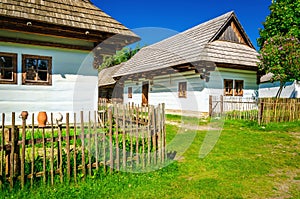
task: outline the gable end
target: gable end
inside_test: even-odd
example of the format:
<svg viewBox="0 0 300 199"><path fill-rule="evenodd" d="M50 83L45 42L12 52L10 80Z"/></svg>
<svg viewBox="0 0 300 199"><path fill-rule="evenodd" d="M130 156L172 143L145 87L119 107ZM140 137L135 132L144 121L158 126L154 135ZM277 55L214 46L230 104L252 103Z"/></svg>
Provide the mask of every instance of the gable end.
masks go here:
<svg viewBox="0 0 300 199"><path fill-rule="evenodd" d="M217 40L222 41L226 41L235 43L242 44L246 45L254 49L255 49L253 45L248 37L245 32L243 28L236 17L234 13L232 13L232 14L224 24L219 30L217 34L212 38L211 37L210 42L216 41Z"/></svg>
<svg viewBox="0 0 300 199"><path fill-rule="evenodd" d="M246 44L245 40L242 35L233 21L232 22L227 25L227 26L221 34L217 40L223 41L227 41L237 43Z"/></svg>

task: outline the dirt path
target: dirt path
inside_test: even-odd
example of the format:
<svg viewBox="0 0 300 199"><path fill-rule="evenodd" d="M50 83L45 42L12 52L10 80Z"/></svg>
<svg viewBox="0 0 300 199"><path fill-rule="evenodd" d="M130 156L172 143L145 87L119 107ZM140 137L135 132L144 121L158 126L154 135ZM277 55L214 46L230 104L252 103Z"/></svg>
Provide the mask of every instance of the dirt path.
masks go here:
<svg viewBox="0 0 300 199"><path fill-rule="evenodd" d="M181 123L169 121L166 121L166 124L173 125L175 125L186 130L197 130L202 131L215 130L219 130L218 128L210 126L211 125L193 125Z"/></svg>

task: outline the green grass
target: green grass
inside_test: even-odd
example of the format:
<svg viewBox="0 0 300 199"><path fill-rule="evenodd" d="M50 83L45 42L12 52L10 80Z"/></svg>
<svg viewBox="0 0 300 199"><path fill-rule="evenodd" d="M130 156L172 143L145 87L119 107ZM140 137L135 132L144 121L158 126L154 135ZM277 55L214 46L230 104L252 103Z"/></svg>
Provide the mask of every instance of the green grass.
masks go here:
<svg viewBox="0 0 300 199"><path fill-rule="evenodd" d="M173 122L182 123L193 125L204 125L209 123L210 121L210 119L209 118L205 119L202 119L195 117L182 116L178 115L166 114L166 120L169 121Z"/></svg>
<svg viewBox="0 0 300 199"><path fill-rule="evenodd" d="M196 131L188 130L184 132L179 132L181 129L174 125L167 125L167 142L170 143L175 137L182 140L190 136L195 136L195 139L183 156L166 167L162 169L152 172L135 174L131 173L116 173L112 175L106 175L102 174L77 184L62 184L58 183L53 187L46 185L37 185L33 188L27 188L23 190L16 189L11 192L8 189L1 192L0 197L5 198L118 198L218 198L300 198L300 147L299 143L300 135L300 126L298 122L290 123L282 123L278 124L272 123L267 126L258 126L255 122L239 121L226 121L223 130L219 139L212 151L205 158L199 159L199 150L206 133L205 131ZM195 125L195 120L191 118L191 125ZM176 120L176 118L167 116L168 119Z"/></svg>

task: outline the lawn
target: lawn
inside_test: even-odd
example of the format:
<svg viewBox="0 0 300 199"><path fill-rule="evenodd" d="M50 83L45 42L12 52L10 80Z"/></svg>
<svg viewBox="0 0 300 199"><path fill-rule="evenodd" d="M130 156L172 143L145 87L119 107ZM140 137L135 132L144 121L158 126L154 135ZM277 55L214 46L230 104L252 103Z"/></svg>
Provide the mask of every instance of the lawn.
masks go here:
<svg viewBox="0 0 300 199"><path fill-rule="evenodd" d="M111 175L98 174L98 176L76 184L57 184L53 187L45 185L40 185L22 190L17 189L13 191L3 190L0 197L7 198L118 198L221 198L300 198L300 123L288 123L272 124L262 127L253 122L237 121L226 120L223 130L213 150L203 158L199 158L200 148L207 132L179 128L176 124L167 124L167 142L169 143L175 138L183 140L188 137L195 137L193 142L181 157L176 157L176 161L171 162L168 166L154 172L144 173L115 173ZM176 117L167 116L167 120L176 122L180 120ZM184 121L186 125L191 120L191 126L198 123L193 119ZM200 125L207 125L204 121Z"/></svg>

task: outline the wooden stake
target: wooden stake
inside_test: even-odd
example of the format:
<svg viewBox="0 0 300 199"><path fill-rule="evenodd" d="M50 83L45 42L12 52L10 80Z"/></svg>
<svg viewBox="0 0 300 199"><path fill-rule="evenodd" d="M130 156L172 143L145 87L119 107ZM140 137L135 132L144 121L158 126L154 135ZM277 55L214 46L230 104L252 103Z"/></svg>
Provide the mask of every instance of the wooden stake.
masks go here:
<svg viewBox="0 0 300 199"><path fill-rule="evenodd" d="M89 110L88 115L88 121L89 119L88 124L88 159L89 169L88 167L89 176L93 175L92 174L92 169L91 154L91 114Z"/></svg>
<svg viewBox="0 0 300 199"><path fill-rule="evenodd" d="M97 124L97 111L94 111L94 135L95 139L94 137L95 145L95 154L96 158L95 156L96 162L96 168L97 172L99 168L99 159L98 155L99 157L98 151L99 153L98 149L99 151L98 146L98 139Z"/></svg>
<svg viewBox="0 0 300 199"><path fill-rule="evenodd" d="M24 169L25 163L25 149L26 133L26 119L24 118L22 118L22 146L21 163L21 185L22 189L24 188L25 180L25 167Z"/></svg>
<svg viewBox="0 0 300 199"><path fill-rule="evenodd" d="M43 182L46 183L46 153L45 138L45 129L46 128L42 127L42 139L43 155Z"/></svg>
<svg viewBox="0 0 300 199"><path fill-rule="evenodd" d="M14 159L15 147L15 112L12 112L12 122L11 139L11 146L10 163L10 188L12 189L14 185L14 163L15 157Z"/></svg>
<svg viewBox="0 0 300 199"><path fill-rule="evenodd" d="M6 180L6 175L3 168L4 166L4 144L5 136L4 138L5 124L5 115L6 114L2 113L2 124L1 139L1 149L2 147L1 156L1 163L0 168L1 166L0 170L1 168L1 174L3 181L1 181L1 187L2 185Z"/></svg>
<svg viewBox="0 0 300 199"><path fill-rule="evenodd" d="M63 183L63 165L62 167L63 162L61 161L63 161L62 152L62 130L61 126L58 126L58 138L59 154L59 163L60 179L61 183Z"/></svg>
<svg viewBox="0 0 300 199"><path fill-rule="evenodd" d="M80 112L81 122L81 139L82 155L82 169L83 179L85 179L86 173L86 171L85 166L86 168L85 161L85 150L84 135L85 137L84 128L84 124L83 111Z"/></svg>
<svg viewBox="0 0 300 199"><path fill-rule="evenodd" d="M119 121L119 115L118 111L119 107L117 106L116 105L115 114L115 116L116 120L115 118L116 125L115 123L116 127L115 125L116 133L115 131L116 135L116 170L119 171L120 169L120 161L119 146L119 124L118 119Z"/></svg>
<svg viewBox="0 0 300 199"><path fill-rule="evenodd" d="M66 146L67 162L67 179L68 183L70 182L71 172L70 157L70 130L69 117L69 113L66 113Z"/></svg>
<svg viewBox="0 0 300 199"><path fill-rule="evenodd" d="M50 168L51 182L52 187L54 184L54 128L53 113L51 113L51 146L50 161Z"/></svg>
<svg viewBox="0 0 300 199"><path fill-rule="evenodd" d="M110 154L110 173L114 172L113 171L114 164L113 151L113 145L112 141L113 143L112 136L112 109L110 108L108 109L109 125L109 138Z"/></svg>
<svg viewBox="0 0 300 199"><path fill-rule="evenodd" d="M73 158L74 164L74 182L77 183L77 155L76 144L77 140L76 142L77 132L76 133L77 129L76 116L76 113L74 113L74 131L73 140L74 138L73 148L74 154L73 156L74 160Z"/></svg>
<svg viewBox="0 0 300 199"><path fill-rule="evenodd" d="M32 115L32 128L31 133L32 149L32 155L31 170L31 175L32 173L31 180L31 188L33 185L34 180L35 176L34 170L35 166L34 168L35 163L34 165L35 161L35 149L34 134L34 112Z"/></svg>

